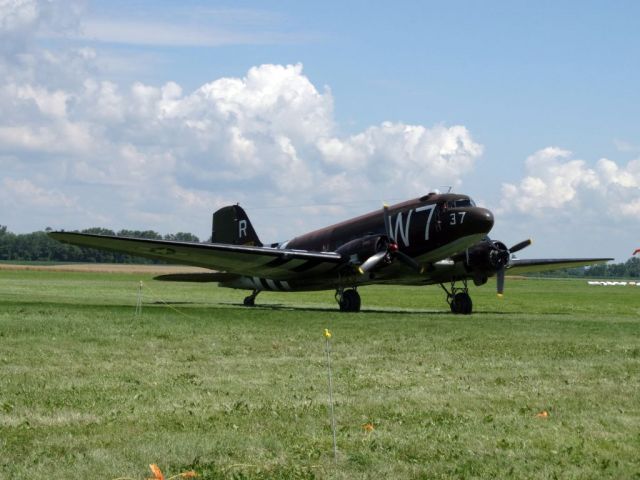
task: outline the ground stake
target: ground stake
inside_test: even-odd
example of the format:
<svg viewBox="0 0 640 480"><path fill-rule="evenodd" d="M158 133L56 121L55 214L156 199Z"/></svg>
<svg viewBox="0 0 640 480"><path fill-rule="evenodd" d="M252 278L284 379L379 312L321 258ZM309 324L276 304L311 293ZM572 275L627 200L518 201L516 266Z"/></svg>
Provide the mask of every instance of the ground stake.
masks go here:
<svg viewBox="0 0 640 480"><path fill-rule="evenodd" d="M330 410L333 441L334 464L337 466L337 455L336 432L336 425L334 411L334 406L332 388L332 382L331 363L330 356L331 350L330 341L332 334L328 329L324 329L325 345L325 350L327 362L328 376L328 387Z"/></svg>
<svg viewBox="0 0 640 480"><path fill-rule="evenodd" d="M142 311L142 295L143 283L141 280L139 283L137 299L135 313L134 315L137 316L141 315Z"/></svg>

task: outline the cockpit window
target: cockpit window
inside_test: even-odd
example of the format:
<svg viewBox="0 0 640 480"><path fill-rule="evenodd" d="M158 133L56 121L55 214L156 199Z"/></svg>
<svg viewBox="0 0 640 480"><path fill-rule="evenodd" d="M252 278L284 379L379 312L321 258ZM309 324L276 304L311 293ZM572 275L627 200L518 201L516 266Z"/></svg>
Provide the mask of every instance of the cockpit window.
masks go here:
<svg viewBox="0 0 640 480"><path fill-rule="evenodd" d="M446 208L455 208L470 207L474 207L476 206L474 201L468 198L461 198L463 199L458 199L446 202Z"/></svg>

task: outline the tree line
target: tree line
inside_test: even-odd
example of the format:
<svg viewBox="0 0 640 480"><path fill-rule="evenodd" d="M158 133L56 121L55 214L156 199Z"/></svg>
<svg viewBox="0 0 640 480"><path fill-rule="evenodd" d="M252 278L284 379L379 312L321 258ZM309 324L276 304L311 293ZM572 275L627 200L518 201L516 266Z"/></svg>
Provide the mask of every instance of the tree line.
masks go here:
<svg viewBox="0 0 640 480"><path fill-rule="evenodd" d="M600 278L624 278L635 279L640 278L640 257L636 256L629 258L626 262L618 263L614 263L567 269L547 272L533 273L526 276L549 277L577 277Z"/></svg>
<svg viewBox="0 0 640 480"><path fill-rule="evenodd" d="M15 234L8 231L6 226L0 225L0 261L37 262L73 262L96 263L163 263L160 261L152 260L120 253L103 251L60 243L48 237L46 233L52 229L25 234ZM609 278L640 278L640 257L632 257L623 263L599 265L533 274L537 276ZM162 235L154 231L122 230L116 232L104 228L96 227L79 231L83 233L132 237L161 240L195 242L201 242L196 235L184 232Z"/></svg>
<svg viewBox="0 0 640 480"><path fill-rule="evenodd" d="M24 234L15 234L7 230L6 226L0 225L0 261L33 262L72 262L95 263L133 263L140 264L163 263L157 260L152 260L121 253L105 251L75 246L61 243L50 238L47 234L51 229ZM103 228L96 227L79 231L83 233L122 236L161 240L199 242L198 237L190 233L180 232L173 234L161 235L155 231L121 230L117 232Z"/></svg>

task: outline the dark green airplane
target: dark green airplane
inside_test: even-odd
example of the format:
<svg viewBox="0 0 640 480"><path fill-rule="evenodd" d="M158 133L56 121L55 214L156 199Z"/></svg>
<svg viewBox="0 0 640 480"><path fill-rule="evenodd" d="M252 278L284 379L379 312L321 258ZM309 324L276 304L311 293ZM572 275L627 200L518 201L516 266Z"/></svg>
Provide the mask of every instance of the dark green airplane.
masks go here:
<svg viewBox="0 0 640 480"><path fill-rule="evenodd" d="M193 243L74 233L60 231L48 233L55 240L80 246L127 253L138 256L163 260L169 263L205 267L216 272L162 275L158 280L197 282L219 282L219 286L253 291L244 300L245 306L253 306L257 295L262 291L334 290L341 311L355 312L360 311L361 303L357 287L371 284L429 285L438 284L443 288L452 312L458 314L471 314L472 301L468 293L468 280L482 286L490 277L497 276L497 294L503 295L505 273L521 273L597 264L612 260L604 258L517 260L511 255L531 244L528 239L509 248L504 243L488 238L495 219L490 211L479 207L466 195L431 193L422 197L394 205L318 230L294 238L286 242L267 245L261 243L244 210L238 205L224 207L213 214L212 243Z"/></svg>

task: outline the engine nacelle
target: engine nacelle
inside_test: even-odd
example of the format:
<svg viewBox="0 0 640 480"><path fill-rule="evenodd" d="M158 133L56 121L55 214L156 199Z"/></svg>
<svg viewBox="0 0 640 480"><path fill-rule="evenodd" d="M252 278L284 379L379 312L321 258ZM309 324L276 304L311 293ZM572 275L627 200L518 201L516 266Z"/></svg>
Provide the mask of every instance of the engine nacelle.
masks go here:
<svg viewBox="0 0 640 480"><path fill-rule="evenodd" d="M499 241L486 240L468 249L464 256L465 268L470 271L481 273L486 277L487 274L491 275L501 268L507 266L510 260L510 254L506 245Z"/></svg>
<svg viewBox="0 0 640 480"><path fill-rule="evenodd" d="M471 247L464 253L458 255L453 259L457 262L463 262L466 271L472 275L473 280L476 285L481 285L486 283L488 277L495 274L497 279L497 292L500 297L503 294L505 281L506 271L509 268L513 254L527 247L532 243L531 238L518 243L509 248L503 242L491 240L487 237L481 242Z"/></svg>
<svg viewBox="0 0 640 480"><path fill-rule="evenodd" d="M341 246L335 251L340 254L346 259L354 263L361 263L373 255L387 248L389 241L385 235L369 235L352 240Z"/></svg>

